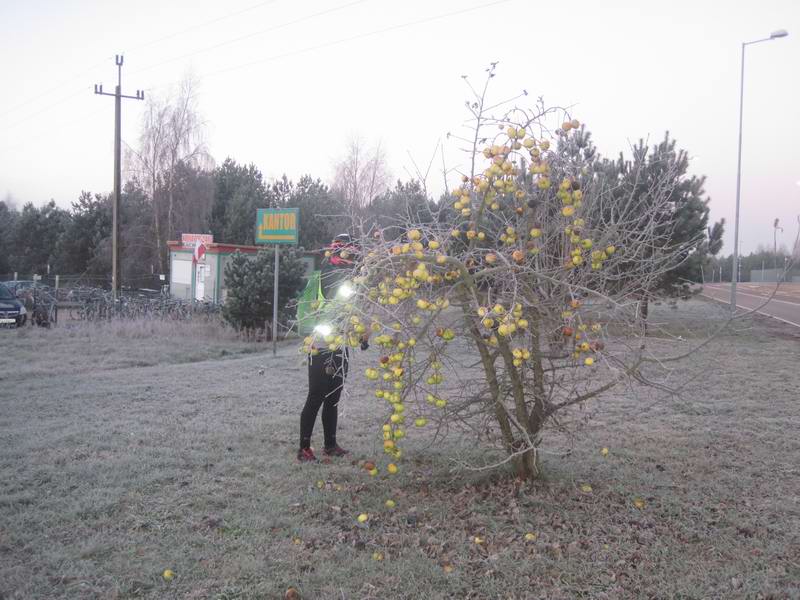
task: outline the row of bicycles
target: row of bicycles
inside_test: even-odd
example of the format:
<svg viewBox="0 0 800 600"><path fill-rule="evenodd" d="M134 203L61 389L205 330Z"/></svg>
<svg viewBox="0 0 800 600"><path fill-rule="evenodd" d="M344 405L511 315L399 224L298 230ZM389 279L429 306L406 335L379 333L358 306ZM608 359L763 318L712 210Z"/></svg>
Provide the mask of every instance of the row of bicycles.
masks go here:
<svg viewBox="0 0 800 600"><path fill-rule="evenodd" d="M91 286L79 286L55 288L39 282L28 285L17 285L11 291L24 303L29 314L31 323L42 326L48 326L57 322L61 318L89 321L99 321L117 319L156 319L181 321L196 320L213 320L221 314L221 305L212 302L180 299L171 297L165 287L160 290L141 289L137 290L130 289L122 290L115 301L111 292L105 289Z"/></svg>
<svg viewBox="0 0 800 600"><path fill-rule="evenodd" d="M110 292L103 290L94 290L88 293L84 290L78 290L67 302L76 303L78 307L74 316L80 320L95 321L118 319L154 319L184 321L193 320L211 320L221 315L221 306L211 302L185 300L171 297L163 293L156 296L139 292L122 292L115 301Z"/></svg>

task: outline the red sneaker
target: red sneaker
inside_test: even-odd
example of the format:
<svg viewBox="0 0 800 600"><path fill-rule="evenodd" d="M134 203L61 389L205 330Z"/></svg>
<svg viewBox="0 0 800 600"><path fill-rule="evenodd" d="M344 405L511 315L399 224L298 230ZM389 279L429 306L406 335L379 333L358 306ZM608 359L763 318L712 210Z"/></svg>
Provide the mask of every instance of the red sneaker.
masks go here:
<svg viewBox="0 0 800 600"><path fill-rule="evenodd" d="M324 448L323 452L326 456L341 457L347 455L349 452L337 445L331 448Z"/></svg>
<svg viewBox="0 0 800 600"><path fill-rule="evenodd" d="M311 448L302 448L298 451L297 458L300 462L317 462L317 458Z"/></svg>

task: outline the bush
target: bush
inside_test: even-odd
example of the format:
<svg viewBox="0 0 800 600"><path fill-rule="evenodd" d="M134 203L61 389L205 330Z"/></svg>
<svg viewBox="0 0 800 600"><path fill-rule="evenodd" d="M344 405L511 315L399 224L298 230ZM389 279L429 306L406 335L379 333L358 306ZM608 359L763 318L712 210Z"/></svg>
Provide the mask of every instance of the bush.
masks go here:
<svg viewBox="0 0 800 600"><path fill-rule="evenodd" d="M238 330L270 330L273 312L274 252L272 247L260 251L254 258L237 251L226 266L224 275L228 292L223 311L223 318ZM281 249L279 257L280 264L279 277L279 321L284 322L291 317L289 306L303 286L304 266L295 248Z"/></svg>

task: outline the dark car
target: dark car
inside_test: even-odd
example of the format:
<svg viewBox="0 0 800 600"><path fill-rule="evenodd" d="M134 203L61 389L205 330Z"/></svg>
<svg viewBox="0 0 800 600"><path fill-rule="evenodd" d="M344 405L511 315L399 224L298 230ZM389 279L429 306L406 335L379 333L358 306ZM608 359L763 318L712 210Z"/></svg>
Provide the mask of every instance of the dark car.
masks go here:
<svg viewBox="0 0 800 600"><path fill-rule="evenodd" d="M9 281L0 281L0 285L4 285L18 298L20 298L26 294L32 292L42 284L37 281L33 281L29 279L16 279Z"/></svg>
<svg viewBox="0 0 800 600"><path fill-rule="evenodd" d="M18 296L19 296L25 291L33 288L37 286L37 282L32 280L11 280L7 281L0 282L0 284L4 285L13 293Z"/></svg>
<svg viewBox="0 0 800 600"><path fill-rule="evenodd" d="M0 284L0 327L20 327L25 324L27 317L27 312L23 304L6 285Z"/></svg>

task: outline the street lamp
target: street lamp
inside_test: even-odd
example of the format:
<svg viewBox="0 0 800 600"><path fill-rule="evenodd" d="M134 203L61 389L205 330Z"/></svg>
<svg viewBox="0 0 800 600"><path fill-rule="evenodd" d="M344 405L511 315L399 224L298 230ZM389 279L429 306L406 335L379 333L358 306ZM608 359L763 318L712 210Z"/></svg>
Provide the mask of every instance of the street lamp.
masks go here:
<svg viewBox="0 0 800 600"><path fill-rule="evenodd" d="M738 153L735 220L734 225L734 245L730 309L732 315L735 314L736 308L737 275L736 268L738 261L738 249L740 202L741 167L742 147L743 102L744 94L744 76L745 54L746 46L788 36L788 31L780 29L772 32L768 38L760 39L748 42L742 42L741 48L740 102Z"/></svg>
<svg viewBox="0 0 800 600"><path fill-rule="evenodd" d="M737 281L741 280L741 258L736 264L736 271L735 280ZM743 243L743 241L739 241L739 253L741 256L741 246ZM732 276L733 278L733 273Z"/></svg>
<svg viewBox="0 0 800 600"><path fill-rule="evenodd" d="M783 228L779 226L779 218L774 219L774 263L776 271L776 276L777 274L777 232L779 228L782 234L784 232Z"/></svg>

